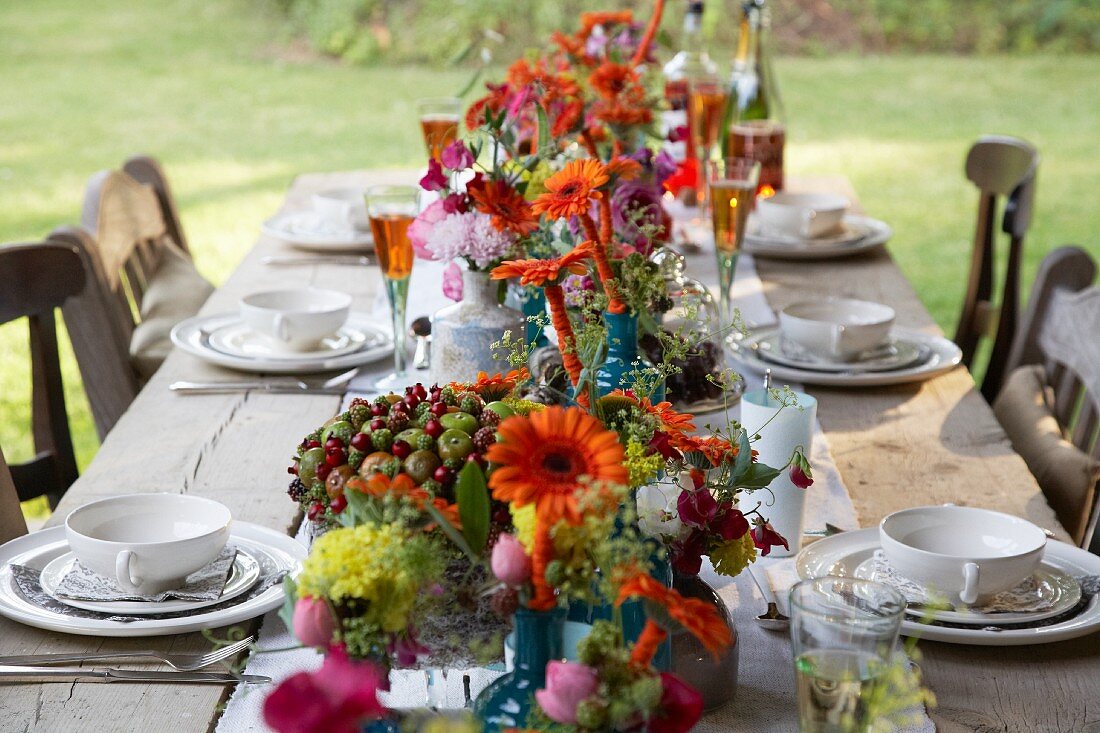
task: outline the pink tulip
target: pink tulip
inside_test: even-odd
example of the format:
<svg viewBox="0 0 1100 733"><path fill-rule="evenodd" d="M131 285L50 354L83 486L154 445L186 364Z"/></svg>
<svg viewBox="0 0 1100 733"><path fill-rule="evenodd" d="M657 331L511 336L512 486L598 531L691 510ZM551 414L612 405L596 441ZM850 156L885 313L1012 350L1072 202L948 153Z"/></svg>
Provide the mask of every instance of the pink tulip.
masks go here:
<svg viewBox="0 0 1100 733"><path fill-rule="evenodd" d="M577 724L577 709L580 703L594 694L597 690L599 683L597 669L574 662L550 661L546 669L546 688L535 691L536 701L546 715L556 722L568 725Z"/></svg>
<svg viewBox="0 0 1100 733"><path fill-rule="evenodd" d="M417 216L408 229L408 235L417 256L422 259L433 260L435 255L427 249L427 242L436 224L448 215L442 200L436 200L429 205Z"/></svg>
<svg viewBox="0 0 1100 733"><path fill-rule="evenodd" d="M295 605L292 622L294 632L300 642L309 647L328 648L332 641L336 628L336 623L328 606L324 600L310 597L303 597L298 599Z"/></svg>
<svg viewBox="0 0 1100 733"><path fill-rule="evenodd" d="M315 672L300 672L284 680L264 701L263 716L267 725L279 733L359 733L365 723L383 716L387 711L377 699L377 692L387 684L387 676L379 667L370 663L351 662L343 649L337 647L330 651L321 668Z"/></svg>
<svg viewBox="0 0 1100 733"><path fill-rule="evenodd" d="M495 576L506 585L513 588L519 588L530 580L532 569L532 563L523 546L516 538L508 534L502 534L493 548L491 556L491 567Z"/></svg>

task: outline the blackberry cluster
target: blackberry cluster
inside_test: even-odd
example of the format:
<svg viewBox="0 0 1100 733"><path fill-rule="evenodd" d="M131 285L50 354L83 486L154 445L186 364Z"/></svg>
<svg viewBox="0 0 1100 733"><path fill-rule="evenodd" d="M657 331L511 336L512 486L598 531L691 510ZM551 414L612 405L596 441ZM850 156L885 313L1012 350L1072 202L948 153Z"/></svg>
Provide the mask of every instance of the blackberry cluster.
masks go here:
<svg viewBox="0 0 1100 733"><path fill-rule="evenodd" d="M308 489L299 478L296 478L291 481L287 493L293 501L301 501L308 493Z"/></svg>
<svg viewBox="0 0 1100 733"><path fill-rule="evenodd" d="M671 362L682 370L666 378L666 399L676 404L687 404L719 398L721 394L721 388L707 379L709 375L720 373L722 361L722 352L719 345L711 341L704 341L701 345L690 350L686 358ZM660 363L663 359L663 349L658 339L654 335L646 333L640 338L640 345L649 359L655 363Z"/></svg>

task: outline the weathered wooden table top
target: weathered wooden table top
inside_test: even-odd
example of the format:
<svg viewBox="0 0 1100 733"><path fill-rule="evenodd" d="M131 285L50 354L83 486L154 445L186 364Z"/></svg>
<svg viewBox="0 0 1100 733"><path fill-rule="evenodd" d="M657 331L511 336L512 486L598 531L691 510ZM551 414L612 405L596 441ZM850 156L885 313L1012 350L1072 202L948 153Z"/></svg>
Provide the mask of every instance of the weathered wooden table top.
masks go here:
<svg viewBox="0 0 1100 733"><path fill-rule="evenodd" d="M287 460L299 439L338 410L339 396L241 394L182 396L167 391L172 380L228 380L238 376L175 350L106 439L95 459L68 493L49 524L58 525L71 510L91 500L115 494L150 491L186 492L213 497L229 506L236 518L292 532L299 521L295 504L285 496ZM858 390L811 388L819 403L819 418L864 527L901 507L947 502L987 507L1025 516L1066 538L1021 459L1016 454L963 368L918 385ZM1100 731L1100 634L1048 646L995 648L923 643L922 669L940 704L933 717L941 731ZM226 691L219 687L80 683L9 685L0 690L0 730L206 732L214 727ZM899 324L938 333L930 316L890 256L884 253L819 263L756 260L772 308L806 297L844 295L886 302L897 310ZM332 266L266 267L259 261L264 255L289 253L287 246L263 236L229 279L207 302L203 314L234 311L239 297L255 290L296 284L337 287L354 295L356 309L368 311L381 284L377 269ZM0 618L0 655L65 651L156 649L167 652L197 652L209 646L199 634L127 640L72 636L41 631ZM410 170L301 175L290 188L285 208L308 206L308 193L325 188L415 181ZM853 193L844 179L797 180L792 187ZM690 267L714 266L710 258L693 257ZM959 252L959 278L963 278L969 253Z"/></svg>

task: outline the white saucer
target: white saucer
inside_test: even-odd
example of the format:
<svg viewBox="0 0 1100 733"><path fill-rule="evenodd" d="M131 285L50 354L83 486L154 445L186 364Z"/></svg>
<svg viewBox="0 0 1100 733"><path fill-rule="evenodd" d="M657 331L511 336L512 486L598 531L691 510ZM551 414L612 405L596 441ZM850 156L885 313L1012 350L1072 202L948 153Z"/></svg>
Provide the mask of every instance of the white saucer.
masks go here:
<svg viewBox="0 0 1100 733"><path fill-rule="evenodd" d="M754 218L750 218L743 245L744 251L762 258L799 260L820 260L846 257L877 249L886 243L893 234L892 228L884 222L868 217L850 214L844 217L844 231L839 235L813 239L791 237L761 232Z"/></svg>
<svg viewBox="0 0 1100 733"><path fill-rule="evenodd" d="M373 237L370 232L346 227L335 227L321 219L315 212L307 210L280 214L262 223L261 229L264 234L281 240L300 250L316 252L347 251L364 251L373 249Z"/></svg>
<svg viewBox="0 0 1100 733"><path fill-rule="evenodd" d="M907 614L922 619L926 617L932 620L980 626L1015 623L1030 623L1057 616L1073 608L1081 599L1082 594L1080 584L1055 560L1048 559L1043 561L1035 576L1038 594L1048 600L1052 607L1041 611L982 613L966 610L934 610L929 608L911 607L906 609ZM861 562L854 572L855 577L878 581L873 569L874 557Z"/></svg>
<svg viewBox="0 0 1100 733"><path fill-rule="evenodd" d="M256 359L291 360L312 360L332 358L357 351L367 347L372 338L378 337L346 323L333 334L320 340L317 348L307 351L296 352L273 348L269 339L253 330L244 322L237 320L225 324L215 329L207 329L209 347L231 356Z"/></svg>
<svg viewBox="0 0 1100 733"><path fill-rule="evenodd" d="M774 379L783 381L825 386L848 387L882 386L924 381L953 369L961 363L962 354L958 346L946 338L928 335L916 330L899 327L894 327L891 332L891 339L908 341L927 347L928 351L927 359L903 368L886 371L861 371L855 370L826 372L815 369L794 367L776 363L763 358L754 347L758 340L753 333L743 337L738 333L733 334L725 340L733 359L752 371L761 373L770 368Z"/></svg>
<svg viewBox="0 0 1100 733"><path fill-rule="evenodd" d="M253 587L260 578L261 572L259 563L244 547L239 547L226 584L220 597L215 599L198 601L172 600L157 602L135 601L91 601L61 597L57 593L60 583L76 561L75 553L69 552L53 560L42 570L40 581L43 589L57 600L73 607L107 614L134 615L160 614L194 610L217 604L239 596Z"/></svg>
<svg viewBox="0 0 1100 733"><path fill-rule="evenodd" d="M901 634L933 641L989 646L1012 646L1049 643L1084 636L1100 630L1100 596L1094 596L1075 617L1057 623L1036 628L1014 629L993 626L957 628L924 624L911 620L902 620ZM828 575L853 576L858 568L880 546L878 527L843 532L814 542L801 550L794 560L798 576L803 579L822 577ZM1100 574L1100 557L1063 542L1047 540L1043 563L1075 577Z"/></svg>
<svg viewBox="0 0 1100 733"><path fill-rule="evenodd" d="M267 355L247 355L228 353L212 344L212 336L221 330L241 323L239 315L234 313L210 316L197 316L181 322L171 330L171 339L175 345L207 362L237 370L258 373L285 374L305 374L324 371L345 370L390 356L393 351L393 341L388 328L376 324L370 316L360 313L352 313L344 328L362 333L364 338L358 349L344 353L318 353Z"/></svg>
<svg viewBox="0 0 1100 733"><path fill-rule="evenodd" d="M779 327L756 332L752 335L760 358L786 366L823 372L866 372L889 371L907 367L930 356L927 344L902 338L894 338L885 346L872 353L866 353L859 359L847 362L830 360L811 353L784 336Z"/></svg>
<svg viewBox="0 0 1100 733"><path fill-rule="evenodd" d="M178 634L231 625L257 617L282 605L286 597L280 582L253 597L224 609L212 610L178 618L123 621L78 618L40 607L24 597L17 587L10 566L14 563L42 570L52 561L69 552L64 526L58 526L24 535L0 546L0 614L18 622L52 631L88 636L137 637ZM231 543L245 548L259 563L287 571L293 578L299 571L308 551L301 543L284 533L251 523L234 521L231 526Z"/></svg>

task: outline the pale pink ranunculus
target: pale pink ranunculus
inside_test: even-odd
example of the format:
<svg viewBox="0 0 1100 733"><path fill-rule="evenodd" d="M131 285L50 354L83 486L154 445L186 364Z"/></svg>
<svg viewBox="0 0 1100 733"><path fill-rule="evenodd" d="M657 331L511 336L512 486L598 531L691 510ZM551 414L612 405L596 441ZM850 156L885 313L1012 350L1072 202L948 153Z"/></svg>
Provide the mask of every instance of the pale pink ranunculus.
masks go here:
<svg viewBox="0 0 1100 733"><path fill-rule="evenodd" d="M491 556L491 567L495 576L506 585L513 588L519 588L531 579L532 563L523 546L516 538L508 534L502 534L493 548Z"/></svg>
<svg viewBox="0 0 1100 733"><path fill-rule="evenodd" d="M464 289L462 270L456 262L451 262L444 271L442 277L442 291L445 296L454 301L461 301L463 297Z"/></svg>
<svg viewBox="0 0 1100 733"><path fill-rule="evenodd" d="M417 256L423 259L431 260L435 259L433 253L427 249L427 242L437 223L444 219L448 214L444 206L443 200L436 200L426 207L415 219L409 227L408 234L414 250Z"/></svg>
<svg viewBox="0 0 1100 733"><path fill-rule="evenodd" d="M303 597L298 599L295 605L292 622L294 633L301 643L308 647L327 648L332 642L336 627L335 620L327 603L322 599L307 597Z"/></svg>
<svg viewBox="0 0 1100 733"><path fill-rule="evenodd" d="M580 703L594 694L599 686L599 677L596 669L579 663L558 661L552 661L547 664L546 673L546 688L535 691L536 701L546 715L556 722L568 725L577 724L577 709Z"/></svg>

